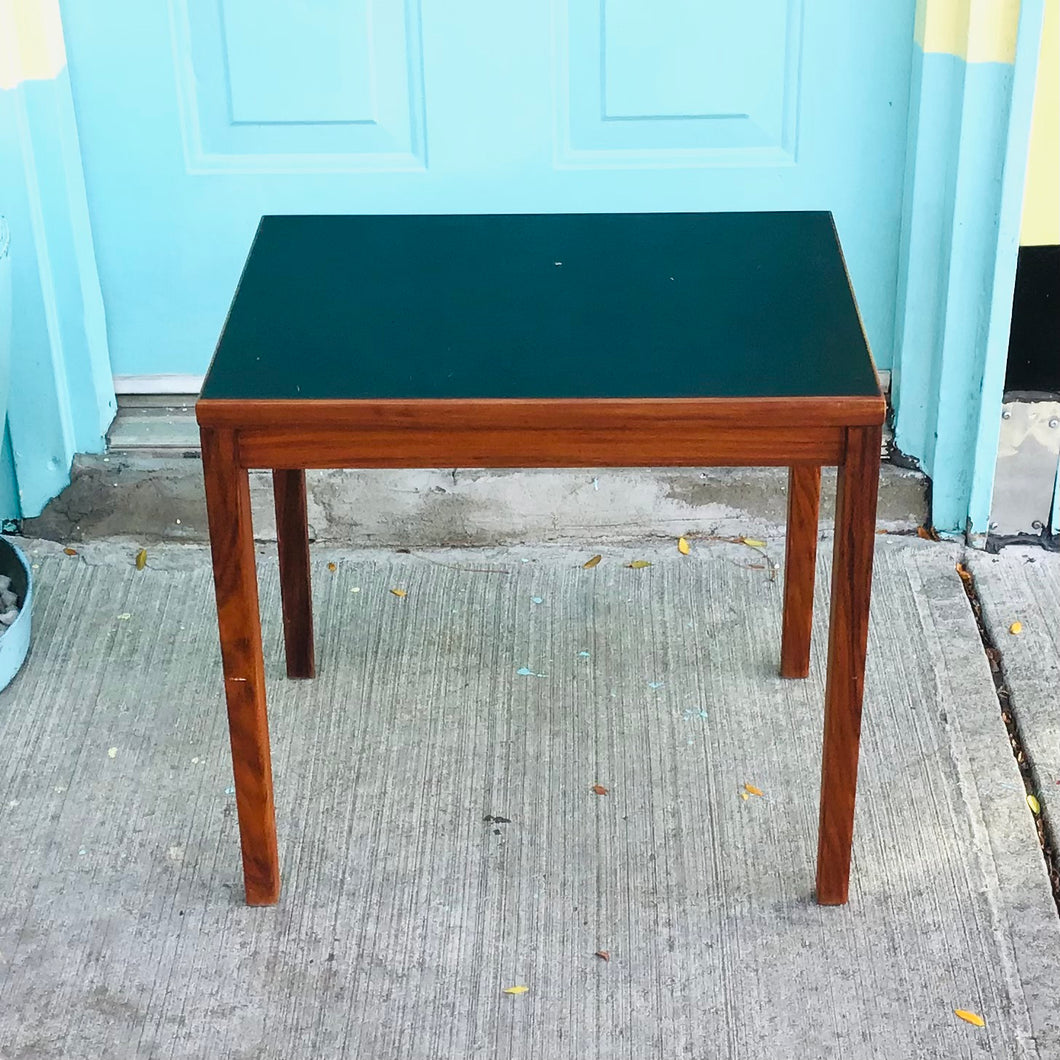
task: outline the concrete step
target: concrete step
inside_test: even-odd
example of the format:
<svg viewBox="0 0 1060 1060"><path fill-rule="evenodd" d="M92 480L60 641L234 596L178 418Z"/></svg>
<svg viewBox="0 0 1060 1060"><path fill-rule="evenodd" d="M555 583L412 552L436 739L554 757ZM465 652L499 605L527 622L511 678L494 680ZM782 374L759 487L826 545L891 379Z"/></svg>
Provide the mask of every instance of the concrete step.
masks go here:
<svg viewBox="0 0 1060 1060"><path fill-rule="evenodd" d="M648 536L761 534L784 525L786 509L786 470L781 468L549 469L334 470L307 472L308 508L312 539L361 546L411 547L510 544L526 542L616 542ZM118 535L144 540L205 541L208 537L199 449L176 446L167 453L130 450L76 459L70 486L37 518L24 520L25 534L63 542ZM926 521L930 483L922 474L885 463L882 474L878 523L884 530L909 530ZM251 489L257 535L265 541L276 538L270 474L251 472ZM822 526L832 520L835 471L824 471Z"/></svg>

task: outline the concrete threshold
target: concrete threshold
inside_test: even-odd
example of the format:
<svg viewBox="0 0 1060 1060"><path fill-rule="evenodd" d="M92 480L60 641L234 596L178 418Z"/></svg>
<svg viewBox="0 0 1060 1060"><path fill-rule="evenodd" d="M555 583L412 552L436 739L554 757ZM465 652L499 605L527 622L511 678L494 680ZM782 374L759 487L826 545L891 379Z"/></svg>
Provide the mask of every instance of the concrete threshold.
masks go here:
<svg viewBox="0 0 1060 1060"><path fill-rule="evenodd" d="M539 542L619 541L687 533L736 535L756 524L782 528L786 515L787 472L782 468L509 470L455 469L391 471L312 471L307 474L308 512L313 540L359 547L388 546L426 547L477 546ZM208 541L200 453L190 449L172 453L132 451L78 457L69 487L37 518L25 520L24 534L70 543L119 534L149 541ZM923 474L885 463L880 483L879 526L892 530L910 530L927 520L929 483ZM275 540L271 477L266 471L250 473L256 533L263 540ZM825 469L821 525L828 526L834 506L834 469Z"/></svg>

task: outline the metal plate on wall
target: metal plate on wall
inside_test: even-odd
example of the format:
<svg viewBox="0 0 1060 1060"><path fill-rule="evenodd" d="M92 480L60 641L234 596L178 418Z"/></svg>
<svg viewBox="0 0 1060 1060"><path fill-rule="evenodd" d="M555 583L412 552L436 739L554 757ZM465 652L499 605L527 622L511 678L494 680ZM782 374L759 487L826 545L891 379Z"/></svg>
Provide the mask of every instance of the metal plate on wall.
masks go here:
<svg viewBox="0 0 1060 1060"><path fill-rule="evenodd" d="M1060 455L1060 401L1009 400L1003 404L999 446L990 519L990 532L996 536L1037 535L1048 527Z"/></svg>

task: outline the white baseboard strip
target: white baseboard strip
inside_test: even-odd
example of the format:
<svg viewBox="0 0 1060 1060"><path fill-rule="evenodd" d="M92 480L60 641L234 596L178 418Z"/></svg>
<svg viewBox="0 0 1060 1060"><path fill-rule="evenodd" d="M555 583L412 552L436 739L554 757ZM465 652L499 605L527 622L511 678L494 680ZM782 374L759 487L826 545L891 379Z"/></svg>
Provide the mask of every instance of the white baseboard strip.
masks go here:
<svg viewBox="0 0 1060 1060"><path fill-rule="evenodd" d="M137 394L198 395L205 376L189 374L152 374L150 375L114 375L113 380L115 393L121 395Z"/></svg>

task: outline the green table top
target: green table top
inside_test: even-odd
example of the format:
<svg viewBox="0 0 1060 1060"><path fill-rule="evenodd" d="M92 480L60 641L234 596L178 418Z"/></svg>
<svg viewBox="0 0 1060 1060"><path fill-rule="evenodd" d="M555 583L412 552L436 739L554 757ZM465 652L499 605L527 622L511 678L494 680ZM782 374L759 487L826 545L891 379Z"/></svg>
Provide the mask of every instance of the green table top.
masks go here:
<svg viewBox="0 0 1060 1060"><path fill-rule="evenodd" d="M204 399L596 398L863 396L879 393L830 213L799 213L356 216L268 216L261 222L201 395Z"/></svg>

